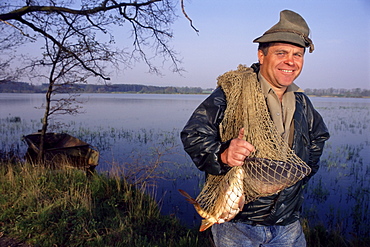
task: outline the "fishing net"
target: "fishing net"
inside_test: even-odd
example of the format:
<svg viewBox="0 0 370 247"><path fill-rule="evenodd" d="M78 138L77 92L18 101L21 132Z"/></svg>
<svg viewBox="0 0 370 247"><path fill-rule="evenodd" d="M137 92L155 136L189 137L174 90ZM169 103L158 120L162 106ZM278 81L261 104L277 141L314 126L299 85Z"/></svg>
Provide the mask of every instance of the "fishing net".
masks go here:
<svg viewBox="0 0 370 247"><path fill-rule="evenodd" d="M201 192L196 199L199 204L206 214L218 218L223 217L226 221L235 216L234 212L230 212L235 206L235 200L240 200L240 191L244 195L245 203L253 201L260 197L272 195L294 184L308 175L311 171L310 167L303 162L292 150L286 141L282 138L270 117L266 102L256 75L252 69L240 65L236 71L231 71L224 74L218 78L218 85L221 86L226 95L227 105L224 118L220 126L220 133L222 141L226 141L237 137L240 129L244 127L245 140L254 145L256 151L246 158L243 166L230 169L225 175L208 175L206 182Z"/></svg>

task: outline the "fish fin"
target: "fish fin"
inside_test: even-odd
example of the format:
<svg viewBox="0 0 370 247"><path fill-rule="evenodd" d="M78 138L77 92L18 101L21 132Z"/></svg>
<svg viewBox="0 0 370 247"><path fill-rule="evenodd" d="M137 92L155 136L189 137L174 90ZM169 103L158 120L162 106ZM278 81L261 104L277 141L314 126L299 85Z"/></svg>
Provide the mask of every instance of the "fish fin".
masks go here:
<svg viewBox="0 0 370 247"><path fill-rule="evenodd" d="M191 196L186 192L184 190L178 189L179 193L183 195L184 197L191 198Z"/></svg>
<svg viewBox="0 0 370 247"><path fill-rule="evenodd" d="M202 231L200 232L204 231L213 225L215 222L209 221L208 219L204 219L203 221L202 219L202 223L200 227L199 231Z"/></svg>
<svg viewBox="0 0 370 247"><path fill-rule="evenodd" d="M219 219L223 219L228 218L229 214L229 212L223 212L219 217Z"/></svg>
<svg viewBox="0 0 370 247"><path fill-rule="evenodd" d="M186 192L184 190L178 189L178 190L180 193L181 194L188 199L186 199L189 203L194 204L198 204L195 199L194 199Z"/></svg>

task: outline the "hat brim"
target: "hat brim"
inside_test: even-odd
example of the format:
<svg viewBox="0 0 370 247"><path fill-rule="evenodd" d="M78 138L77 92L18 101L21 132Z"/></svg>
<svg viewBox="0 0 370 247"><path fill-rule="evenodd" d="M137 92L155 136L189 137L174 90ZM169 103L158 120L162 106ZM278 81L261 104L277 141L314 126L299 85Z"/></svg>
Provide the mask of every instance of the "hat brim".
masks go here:
<svg viewBox="0 0 370 247"><path fill-rule="evenodd" d="M298 34L287 32L275 32L277 33L265 34L262 36L252 41L255 43L259 43L278 42L283 42L290 43L303 47L307 47L307 45L302 37L301 38Z"/></svg>

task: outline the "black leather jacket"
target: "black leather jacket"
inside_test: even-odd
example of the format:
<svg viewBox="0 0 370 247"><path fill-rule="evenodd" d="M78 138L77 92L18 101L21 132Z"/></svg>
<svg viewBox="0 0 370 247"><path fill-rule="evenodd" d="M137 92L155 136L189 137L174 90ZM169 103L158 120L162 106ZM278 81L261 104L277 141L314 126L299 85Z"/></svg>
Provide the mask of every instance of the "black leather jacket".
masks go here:
<svg viewBox="0 0 370 247"><path fill-rule="evenodd" d="M242 211L233 220L251 224L272 225L276 224L285 225L292 223L299 218L299 213L303 200L302 186L308 181L310 177L316 173L319 167L318 163L324 147L324 142L330 137L326 126L321 116L314 108L312 104L306 95L302 93L295 93L296 99L296 108L294 116L294 137L292 148L298 156L310 166L312 170L311 174L307 177L288 188L275 195L260 198L245 205ZM223 118L227 104L224 93L221 88L217 88L212 94L199 105L185 126L181 133L181 139L183 143L185 151L189 154L195 164L200 170L210 174L216 175L225 173L231 168L221 162L220 155L229 145L230 140L222 144L219 133L219 125Z"/></svg>

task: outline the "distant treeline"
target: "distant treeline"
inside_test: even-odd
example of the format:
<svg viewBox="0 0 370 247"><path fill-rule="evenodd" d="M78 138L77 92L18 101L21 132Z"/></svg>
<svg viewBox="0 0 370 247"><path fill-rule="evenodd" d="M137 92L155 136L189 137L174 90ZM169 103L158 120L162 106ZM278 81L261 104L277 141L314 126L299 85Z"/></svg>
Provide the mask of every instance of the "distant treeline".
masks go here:
<svg viewBox="0 0 370 247"><path fill-rule="evenodd" d="M176 87L168 86L164 87L132 84L118 84L108 85L86 84L78 84L73 86L73 90L82 93L132 93L155 94L196 94L209 93L210 89L207 90L200 87ZM0 93L46 93L49 84L36 85L30 84L31 83L7 81L0 83Z"/></svg>
<svg viewBox="0 0 370 247"><path fill-rule="evenodd" d="M210 93L213 89L203 89L199 87L175 87L169 86L165 87L131 84L98 85L96 84L77 84L73 90L82 93L127 93L160 94L199 94ZM304 90L307 95L319 96L342 97L370 97L370 90L358 88L352 89L337 89L333 88L323 89L311 89L309 88ZM4 81L0 83L0 93L45 93L47 89L48 85L49 84L35 85L29 83L21 82Z"/></svg>
<svg viewBox="0 0 370 247"><path fill-rule="evenodd" d="M333 88L323 89L311 89L309 88L304 90L307 95L322 96L341 97L353 97L357 98L370 97L370 90L368 89L355 88L353 89L337 89Z"/></svg>

